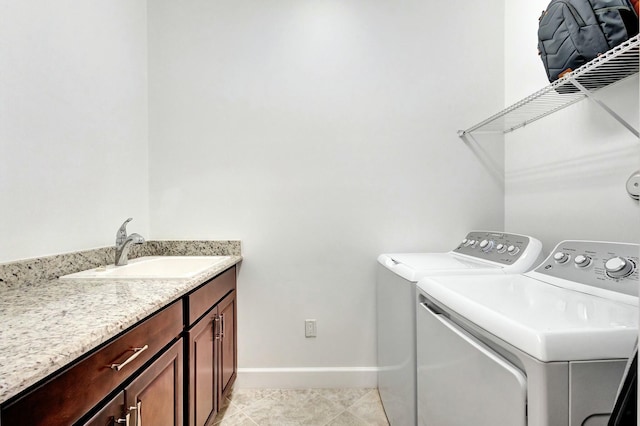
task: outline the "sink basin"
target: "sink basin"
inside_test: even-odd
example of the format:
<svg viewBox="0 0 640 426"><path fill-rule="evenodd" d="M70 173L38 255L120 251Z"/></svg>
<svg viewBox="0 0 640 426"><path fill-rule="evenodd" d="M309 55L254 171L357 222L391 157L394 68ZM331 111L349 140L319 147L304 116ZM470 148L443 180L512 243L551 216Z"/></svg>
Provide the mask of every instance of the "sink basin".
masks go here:
<svg viewBox="0 0 640 426"><path fill-rule="evenodd" d="M228 260L231 256L152 256L131 259L127 265L120 266L110 265L79 272L60 277L60 279L173 279L183 279L193 277L218 264Z"/></svg>

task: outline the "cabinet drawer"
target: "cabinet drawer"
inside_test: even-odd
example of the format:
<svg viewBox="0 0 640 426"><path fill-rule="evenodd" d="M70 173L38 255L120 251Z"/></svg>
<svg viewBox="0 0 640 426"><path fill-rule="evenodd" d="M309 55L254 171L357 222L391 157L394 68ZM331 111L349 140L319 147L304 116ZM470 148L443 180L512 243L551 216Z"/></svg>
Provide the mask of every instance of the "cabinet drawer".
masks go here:
<svg viewBox="0 0 640 426"><path fill-rule="evenodd" d="M2 426L25 425L67 425L76 421L87 412L180 334L183 327L182 302L178 301L149 318L79 362L64 370L44 384L4 408L0 422ZM122 368L118 371L112 368L112 364L120 364ZM142 348L146 346L144 350L138 351L136 357L133 348Z"/></svg>
<svg viewBox="0 0 640 426"><path fill-rule="evenodd" d="M188 296L187 295L189 317L188 315L188 326L192 325L195 321L213 306L219 302L225 295L235 288L236 284L236 269L234 265L233 267L214 278Z"/></svg>

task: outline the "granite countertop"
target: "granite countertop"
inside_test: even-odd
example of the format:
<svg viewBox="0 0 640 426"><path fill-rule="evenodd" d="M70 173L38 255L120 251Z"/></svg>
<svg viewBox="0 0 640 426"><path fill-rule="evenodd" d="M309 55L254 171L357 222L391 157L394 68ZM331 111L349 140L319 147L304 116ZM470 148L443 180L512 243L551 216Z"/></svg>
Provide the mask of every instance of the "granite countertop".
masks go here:
<svg viewBox="0 0 640 426"><path fill-rule="evenodd" d="M189 279L161 280L52 280L42 285L0 289L0 380L0 404L61 368L187 293L207 280L241 261L243 257L233 254L226 260Z"/></svg>

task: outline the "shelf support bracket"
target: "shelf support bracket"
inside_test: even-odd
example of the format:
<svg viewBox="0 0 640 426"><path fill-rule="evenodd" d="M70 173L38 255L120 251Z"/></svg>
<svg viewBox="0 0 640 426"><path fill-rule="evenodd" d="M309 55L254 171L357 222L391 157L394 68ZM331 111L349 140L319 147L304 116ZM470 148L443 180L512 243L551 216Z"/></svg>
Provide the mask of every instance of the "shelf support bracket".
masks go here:
<svg viewBox="0 0 640 426"><path fill-rule="evenodd" d="M576 87L588 98L608 113L628 130L637 138L640 138L640 132L618 114L609 107L603 102L596 97L591 91L586 88L579 82L574 78L570 78L569 81Z"/></svg>
<svg viewBox="0 0 640 426"><path fill-rule="evenodd" d="M461 130L457 132L459 136L484 167L503 193L504 193L505 188L504 167L496 163L486 151L474 136L473 133Z"/></svg>

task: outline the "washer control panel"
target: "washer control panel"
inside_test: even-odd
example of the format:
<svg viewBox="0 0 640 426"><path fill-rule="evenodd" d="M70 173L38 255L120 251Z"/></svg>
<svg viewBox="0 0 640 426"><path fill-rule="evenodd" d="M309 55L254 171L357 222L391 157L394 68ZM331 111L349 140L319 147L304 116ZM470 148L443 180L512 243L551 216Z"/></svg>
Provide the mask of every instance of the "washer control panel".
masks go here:
<svg viewBox="0 0 640 426"><path fill-rule="evenodd" d="M545 260L535 271L549 276L560 278L578 283L635 296L638 296L638 285L640 278L639 265L640 245L636 244L572 240L559 243Z"/></svg>
<svg viewBox="0 0 640 426"><path fill-rule="evenodd" d="M531 241L530 237L516 234L479 231L472 231L462 240L460 244L453 252L475 257L481 259L500 263L506 265L514 264L525 252Z"/></svg>

